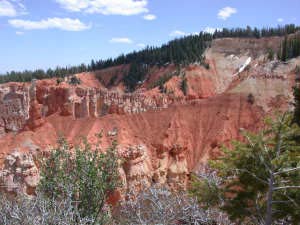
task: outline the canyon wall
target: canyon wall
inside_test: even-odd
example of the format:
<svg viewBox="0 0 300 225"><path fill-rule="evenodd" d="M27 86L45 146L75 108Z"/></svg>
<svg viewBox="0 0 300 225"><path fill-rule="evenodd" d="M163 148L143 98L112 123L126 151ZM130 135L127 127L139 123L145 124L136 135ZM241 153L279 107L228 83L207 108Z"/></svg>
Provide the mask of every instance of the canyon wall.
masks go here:
<svg viewBox="0 0 300 225"><path fill-rule="evenodd" d="M165 184L173 188L185 187L192 172L197 170L210 159L218 156L222 144L229 145L233 139L242 139L240 129L256 131L261 127L264 117L277 111L291 109L291 103L293 99L292 88L295 84L294 66L300 65L300 58L293 59L286 63L267 60L267 48L271 47L275 49L280 43L280 38L266 39L238 39L228 38L214 41L205 54L209 69L203 67L197 63L181 68L181 73L173 77L164 84L165 91L161 92L158 87L150 88L152 83L164 75L173 72L176 68L172 65L156 69L145 80L135 93L125 93L121 85L108 89L95 78L95 74L89 73L76 75L83 82L79 85L71 85L67 82L57 83L55 79L36 81L29 83L12 83L0 85L0 165L4 165L0 177L0 185L8 191L22 190L30 194L36 185L40 175L36 172L37 165L27 152L50 151L59 136L64 135L73 146L80 142L80 137L86 137L92 144L97 142L96 133L103 132L102 148L108 147L113 140L117 140L119 156L124 160L120 170L125 189L141 189L142 185ZM188 89L185 96L181 88L181 82L186 77ZM110 80L109 76L104 79Z"/></svg>

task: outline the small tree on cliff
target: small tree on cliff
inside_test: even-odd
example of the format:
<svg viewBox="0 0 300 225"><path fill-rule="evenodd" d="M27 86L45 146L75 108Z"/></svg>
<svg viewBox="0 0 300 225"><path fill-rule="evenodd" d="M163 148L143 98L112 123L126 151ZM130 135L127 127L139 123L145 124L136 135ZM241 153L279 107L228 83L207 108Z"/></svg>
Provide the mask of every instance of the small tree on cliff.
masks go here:
<svg viewBox="0 0 300 225"><path fill-rule="evenodd" d="M118 159L116 155L116 142L104 153L101 152L98 146L94 150L86 140L81 146L76 147L73 152L65 139L60 139L58 143L58 147L50 152L50 156L43 161L41 167L41 173L42 177L39 188L39 191L46 194L51 199L58 199L71 198L78 208L81 216L87 216L95 218L95 224L105 224L108 217L108 212L104 210L107 197L119 186Z"/></svg>
<svg viewBox="0 0 300 225"><path fill-rule="evenodd" d="M182 80L181 85L180 87L184 95L187 95L188 88L188 84L187 79L185 76Z"/></svg>
<svg viewBox="0 0 300 225"><path fill-rule="evenodd" d="M245 133L246 142L233 142L233 149L224 149L224 155L220 158L212 163L213 168L217 169L221 177L225 178L223 183L219 186L223 202L222 208L229 214L232 219L244 224L250 223L270 225L275 223L275 221L283 221L288 224L299 224L300 220L300 147L294 137L300 134L300 129L296 124L292 124L292 116L288 114L284 114L275 121L267 120L267 128L257 134ZM194 193L197 197L201 191Z"/></svg>
<svg viewBox="0 0 300 225"><path fill-rule="evenodd" d="M299 126L300 124L300 88L298 87L294 87L294 95L295 101L294 105L295 104L294 116L294 120Z"/></svg>

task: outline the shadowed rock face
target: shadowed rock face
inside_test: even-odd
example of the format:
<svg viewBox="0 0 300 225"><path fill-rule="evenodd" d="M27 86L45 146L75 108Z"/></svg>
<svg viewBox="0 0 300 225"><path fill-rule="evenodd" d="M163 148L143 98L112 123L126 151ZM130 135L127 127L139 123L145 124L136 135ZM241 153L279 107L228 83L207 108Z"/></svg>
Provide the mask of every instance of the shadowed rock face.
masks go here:
<svg viewBox="0 0 300 225"><path fill-rule="evenodd" d="M205 54L210 70L196 64L182 68L180 75L172 77L164 86L166 93L161 93L158 88L149 89L152 83L167 73L176 73L174 65L163 68L153 69L139 89L133 94L124 93L121 83L109 90L103 87L95 77L95 73L80 74L76 75L83 81L81 85L73 86L63 82L57 85L55 80L34 81L27 84L13 83L0 85L0 164L5 165L6 175L5 182L10 182L15 173L15 164L6 164L6 158L16 147L26 154L30 149L27 143L43 150L56 143L58 137L61 133L73 144L78 143L80 137L86 137L92 143L96 143L95 134L101 131L105 134L102 141L103 148L108 147L115 138L119 145L118 152L124 163L119 167L125 190L139 190L142 186L157 183L166 184L173 188L185 187L191 172L197 169L209 159L217 156L221 145L229 145L232 139L241 139L240 128L254 131L258 130L264 117L278 109L287 110L292 99L292 88L296 77L293 71L296 65L300 65L300 58L292 60L285 64L276 61L268 62L266 49L270 47L276 49L280 42L278 38L273 39L224 39L216 40ZM181 89L182 76L186 78L188 88L185 96ZM250 57L251 61L245 70L235 75ZM21 185L21 189L27 191L30 184ZM22 177L22 182L33 179Z"/></svg>

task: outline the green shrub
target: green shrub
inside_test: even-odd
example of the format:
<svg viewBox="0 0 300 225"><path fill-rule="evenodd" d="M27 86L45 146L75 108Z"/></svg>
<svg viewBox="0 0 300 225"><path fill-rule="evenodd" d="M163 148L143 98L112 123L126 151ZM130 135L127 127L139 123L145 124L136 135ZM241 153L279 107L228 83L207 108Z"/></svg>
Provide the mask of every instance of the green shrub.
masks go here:
<svg viewBox="0 0 300 225"><path fill-rule="evenodd" d="M300 66L297 65L295 68L295 72L296 74L300 74Z"/></svg>
<svg viewBox="0 0 300 225"><path fill-rule="evenodd" d="M81 80L75 76L72 76L69 81L69 84L73 85L77 85L81 84Z"/></svg>
<svg viewBox="0 0 300 225"><path fill-rule="evenodd" d="M167 92L166 91L164 87L164 84L170 80L174 75L175 77L175 74L169 73L167 74L166 74L160 77L157 81L153 82L150 86L150 89L157 87L159 87L160 91L163 93Z"/></svg>
<svg viewBox="0 0 300 225"><path fill-rule="evenodd" d="M129 72L128 73L123 79L125 85L130 92L134 91L138 84L142 82L143 82L148 71L148 66L144 64L133 62L130 66Z"/></svg>
<svg viewBox="0 0 300 225"><path fill-rule="evenodd" d="M86 217L86 216L95 218L98 221L97 224L105 224L109 215L104 206L109 195L119 186L118 161L116 150L116 142L104 153L101 153L98 144L94 150L89 143L85 140L81 146L77 146L72 150L66 140L62 138L58 143L58 147L54 149L50 152L50 156L41 162L41 181L38 190L43 193L51 199L64 199L70 197L77 206L81 216Z"/></svg>
<svg viewBox="0 0 300 225"><path fill-rule="evenodd" d="M202 64L208 71L210 69L210 65L208 63L204 62Z"/></svg>
<svg viewBox="0 0 300 225"><path fill-rule="evenodd" d="M182 80L181 85L181 87L180 85L182 92L185 94L183 95L187 95L188 87L188 85L186 77L185 76Z"/></svg>
<svg viewBox="0 0 300 225"><path fill-rule="evenodd" d="M273 61L271 60L275 60L274 59L275 54L273 49L269 48L268 48L267 52L267 56L268 60Z"/></svg>
<svg viewBox="0 0 300 225"><path fill-rule="evenodd" d="M116 74L112 76L108 84L109 87L113 86L117 80L118 79L118 75Z"/></svg>
<svg viewBox="0 0 300 225"><path fill-rule="evenodd" d="M210 69L210 67L209 63L206 62L206 59L204 55L202 58L201 56L200 64L205 68L208 70Z"/></svg>
<svg viewBox="0 0 300 225"><path fill-rule="evenodd" d="M63 82L63 79L61 78L57 78L56 81L57 86L58 85Z"/></svg>
<svg viewBox="0 0 300 225"><path fill-rule="evenodd" d="M250 93L247 98L247 102L251 104L251 105L254 104L255 100L254 95L251 93Z"/></svg>

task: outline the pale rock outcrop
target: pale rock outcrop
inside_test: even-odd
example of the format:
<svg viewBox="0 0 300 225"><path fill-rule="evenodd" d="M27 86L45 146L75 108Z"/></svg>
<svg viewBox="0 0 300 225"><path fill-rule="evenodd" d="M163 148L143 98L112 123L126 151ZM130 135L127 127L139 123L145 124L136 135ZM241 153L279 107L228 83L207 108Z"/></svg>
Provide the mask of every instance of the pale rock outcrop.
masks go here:
<svg viewBox="0 0 300 225"><path fill-rule="evenodd" d="M5 135L5 133L10 132L17 132L23 128L29 118L29 100L30 102L29 90L27 86L13 83L6 85L1 85L0 90L0 137Z"/></svg>
<svg viewBox="0 0 300 225"><path fill-rule="evenodd" d="M125 172L122 173L126 176L123 179L125 189L130 190L140 190L146 186L150 186L153 174L153 170L149 153L145 145L134 145L136 146L129 145L126 146L119 146L118 152L120 156L123 161L121 170Z"/></svg>
<svg viewBox="0 0 300 225"><path fill-rule="evenodd" d="M189 174L186 155L186 149L178 145L175 145L170 149L166 151L158 153L157 157L153 156L149 150L145 145L139 144L141 145L119 146L119 153L121 158L123 162L121 170L124 172L120 173L126 175L123 178L124 186L129 190L141 190L142 188L151 186L153 184L157 184L166 185L171 188L176 189L180 188L184 189L186 186Z"/></svg>
<svg viewBox="0 0 300 225"><path fill-rule="evenodd" d="M29 194L29 195L33 194L39 182L40 178L39 171L35 162L33 158L34 158L32 154L28 153L22 153L16 149L15 151L5 157L4 168L0 172L0 188L5 191L11 193L18 193Z"/></svg>

